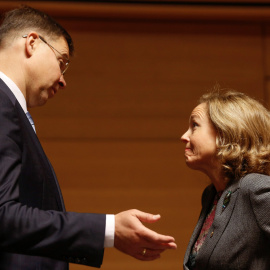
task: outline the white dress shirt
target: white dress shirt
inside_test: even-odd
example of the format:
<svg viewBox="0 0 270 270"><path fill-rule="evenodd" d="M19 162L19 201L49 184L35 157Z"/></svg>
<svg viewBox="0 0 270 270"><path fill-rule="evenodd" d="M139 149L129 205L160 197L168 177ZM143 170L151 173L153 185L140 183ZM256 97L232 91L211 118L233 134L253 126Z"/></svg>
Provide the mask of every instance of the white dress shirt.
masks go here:
<svg viewBox="0 0 270 270"><path fill-rule="evenodd" d="M2 79L9 88L12 91L25 113L27 112L27 106L25 98L21 91L15 83L8 77L2 72L0 70L0 79ZM104 247L113 247L114 245L115 224L115 216L113 215L106 215L106 219L105 236Z"/></svg>

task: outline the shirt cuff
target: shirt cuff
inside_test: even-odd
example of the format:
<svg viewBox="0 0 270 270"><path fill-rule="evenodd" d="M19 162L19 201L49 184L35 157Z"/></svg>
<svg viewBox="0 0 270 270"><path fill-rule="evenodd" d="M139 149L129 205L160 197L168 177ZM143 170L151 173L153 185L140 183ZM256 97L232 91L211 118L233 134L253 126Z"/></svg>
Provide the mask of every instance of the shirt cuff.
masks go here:
<svg viewBox="0 0 270 270"><path fill-rule="evenodd" d="M113 215L106 215L106 219L105 234L104 246L105 248L110 247L114 247L114 243L115 227L115 216Z"/></svg>

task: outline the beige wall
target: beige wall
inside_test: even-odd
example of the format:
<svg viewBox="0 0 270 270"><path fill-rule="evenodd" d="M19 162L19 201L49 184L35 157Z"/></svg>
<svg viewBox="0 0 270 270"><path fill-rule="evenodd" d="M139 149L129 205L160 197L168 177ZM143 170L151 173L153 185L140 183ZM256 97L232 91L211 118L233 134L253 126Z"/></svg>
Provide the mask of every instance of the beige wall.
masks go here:
<svg viewBox="0 0 270 270"><path fill-rule="evenodd" d="M269 23L264 9L261 14L251 12L242 19L235 13L234 17L229 13L219 13L205 10L195 17L191 7L186 14L184 7L158 9L141 6L132 9L117 5L101 5L93 6L85 4L78 10L74 6L74 15L69 5L65 14L65 4L57 8L52 4L43 4L38 6L55 16L70 32L75 42L76 52L66 77L68 87L60 93L44 107L31 110L37 129L37 133L57 173L68 210L73 211L107 213L117 213L125 209L135 208L162 215L161 222L148 226L162 233L172 235L177 239L178 250L164 253L161 259L154 262L143 263L112 249L106 249L102 270L134 270L138 269L173 270L181 269L185 249L199 214L201 193L208 181L204 175L186 168L183 156L184 147L179 139L187 127L189 115L200 95L217 83L224 87L230 87L251 95L267 103L270 97L269 86L270 57L269 50ZM71 270L88 269L82 266L71 265ZM184 20L181 14L185 14Z"/></svg>

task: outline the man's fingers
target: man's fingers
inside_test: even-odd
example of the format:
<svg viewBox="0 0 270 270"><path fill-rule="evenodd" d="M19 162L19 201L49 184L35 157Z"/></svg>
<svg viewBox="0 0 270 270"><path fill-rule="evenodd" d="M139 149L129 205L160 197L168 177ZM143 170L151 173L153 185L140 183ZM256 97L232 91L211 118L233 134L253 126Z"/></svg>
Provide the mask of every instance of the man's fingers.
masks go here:
<svg viewBox="0 0 270 270"><path fill-rule="evenodd" d="M165 251L162 249L157 249L153 250L148 248L146 248L140 253L144 256L147 257L151 257L156 256L162 253L163 252Z"/></svg>
<svg viewBox="0 0 270 270"><path fill-rule="evenodd" d="M153 249L176 249L177 247L177 246L173 237L159 234L145 227L144 228L144 232L141 232L141 235L147 243L148 244L147 247Z"/></svg>
<svg viewBox="0 0 270 270"><path fill-rule="evenodd" d="M159 215L155 215L148 213L143 212L138 210L134 210L134 214L141 222L152 223L153 223L159 220L162 217L158 214Z"/></svg>
<svg viewBox="0 0 270 270"><path fill-rule="evenodd" d="M173 237L159 234L151 230L144 226L143 225L144 229L141 236L150 244L151 244L150 248L152 248L156 249L158 244L161 249L176 249L177 245L175 244L175 240ZM143 212L138 210L134 210L134 214L141 222L145 222L152 223L157 221L162 217L159 215L155 215L148 213Z"/></svg>
<svg viewBox="0 0 270 270"><path fill-rule="evenodd" d="M144 226L142 222L152 223L160 219L160 215L154 215L134 209L126 211L120 213L115 216L115 233L114 246L119 250L136 258L140 260L147 261L154 260L160 258L160 253L167 249L176 249L175 241L173 237L159 234L152 230Z"/></svg>
<svg viewBox="0 0 270 270"><path fill-rule="evenodd" d="M137 256L138 259L145 261L149 261L154 260L160 258L160 254L165 251L163 250L154 250L146 248L144 248Z"/></svg>
<svg viewBox="0 0 270 270"><path fill-rule="evenodd" d="M168 243L157 243L149 242L145 245L149 248L152 249L160 249L164 250L169 249L177 249L177 247L176 243L172 242Z"/></svg>

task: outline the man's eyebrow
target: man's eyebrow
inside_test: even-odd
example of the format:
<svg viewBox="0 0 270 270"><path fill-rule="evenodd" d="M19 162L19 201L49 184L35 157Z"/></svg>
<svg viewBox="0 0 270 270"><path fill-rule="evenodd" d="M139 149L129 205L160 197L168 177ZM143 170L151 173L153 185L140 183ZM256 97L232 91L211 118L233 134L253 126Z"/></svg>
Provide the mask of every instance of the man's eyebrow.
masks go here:
<svg viewBox="0 0 270 270"><path fill-rule="evenodd" d="M69 55L66 53L62 53L64 54L60 54L63 56L67 59L69 60Z"/></svg>
<svg viewBox="0 0 270 270"><path fill-rule="evenodd" d="M59 50L58 54L60 57L66 60L71 61L69 59L69 55L66 53L61 53Z"/></svg>

